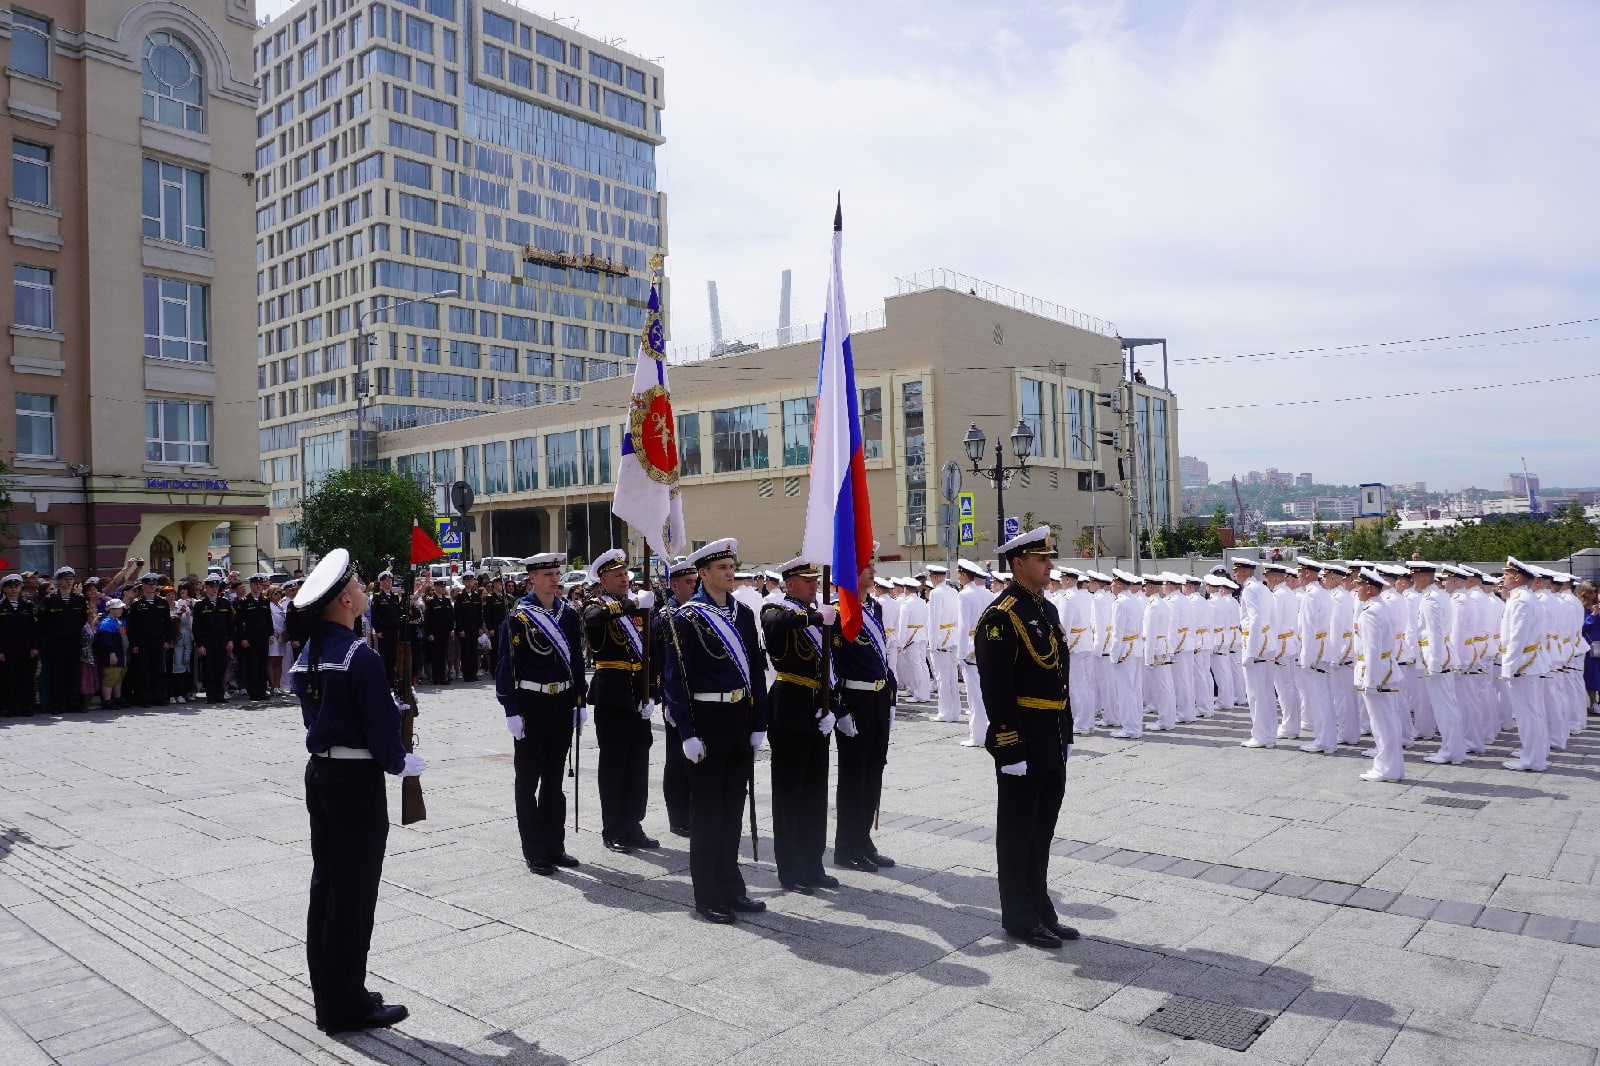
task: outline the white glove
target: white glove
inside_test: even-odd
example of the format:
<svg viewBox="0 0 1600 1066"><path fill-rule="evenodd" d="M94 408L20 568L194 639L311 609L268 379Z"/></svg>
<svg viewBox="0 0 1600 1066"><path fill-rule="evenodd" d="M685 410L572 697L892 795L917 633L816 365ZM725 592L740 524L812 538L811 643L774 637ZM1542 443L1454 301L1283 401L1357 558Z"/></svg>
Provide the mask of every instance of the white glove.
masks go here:
<svg viewBox="0 0 1600 1066"><path fill-rule="evenodd" d="M837 618L838 613L836 608L830 605L822 605L817 609L823 625L827 626L833 624Z"/></svg>
<svg viewBox="0 0 1600 1066"><path fill-rule="evenodd" d="M524 739L525 733L523 716L519 715L510 715L505 718L508 730L510 734L514 739L519 740Z"/></svg>
<svg viewBox="0 0 1600 1066"><path fill-rule="evenodd" d="M750 741L753 754L758 753L767 733L763 731L755 731L750 734Z"/></svg>
<svg viewBox="0 0 1600 1066"><path fill-rule="evenodd" d="M403 714L411 709L410 704L403 703L396 701L396 709Z"/></svg>
<svg viewBox="0 0 1600 1066"><path fill-rule="evenodd" d="M652 720L655 708L655 702L652 700L646 700L640 705L639 712L642 719L646 721Z"/></svg>
<svg viewBox="0 0 1600 1066"><path fill-rule="evenodd" d="M653 592L648 590L643 590L636 594L636 606L644 611L653 608L655 602Z"/></svg>
<svg viewBox="0 0 1600 1066"><path fill-rule="evenodd" d="M825 714L822 718L818 720L818 728L820 733L825 736L829 735L835 727L836 721L836 716L830 712Z"/></svg>
<svg viewBox="0 0 1600 1066"><path fill-rule="evenodd" d="M1025 760L1016 763L1003 765L999 767L1001 773L1014 776L1025 776L1027 772L1027 765Z"/></svg>
<svg viewBox="0 0 1600 1066"><path fill-rule="evenodd" d="M403 768L400 774L401 777L413 777L420 776L426 768L426 762L422 757L412 753L406 753Z"/></svg>
<svg viewBox="0 0 1600 1066"><path fill-rule="evenodd" d="M1066 745L1064 761L1069 760L1074 749L1075 745L1071 744Z"/></svg>
<svg viewBox="0 0 1600 1066"><path fill-rule="evenodd" d="M582 704L578 704L575 708L574 715L574 725L579 728L588 722L588 714L586 706Z"/></svg>
<svg viewBox="0 0 1600 1066"><path fill-rule="evenodd" d="M703 742L697 737L686 738L682 743L683 751L686 759L692 763L697 763L703 760L705 756L705 750Z"/></svg>
<svg viewBox="0 0 1600 1066"><path fill-rule="evenodd" d="M837 730L846 737L854 737L858 735L858 730L852 714L847 714L837 719L836 724Z"/></svg>

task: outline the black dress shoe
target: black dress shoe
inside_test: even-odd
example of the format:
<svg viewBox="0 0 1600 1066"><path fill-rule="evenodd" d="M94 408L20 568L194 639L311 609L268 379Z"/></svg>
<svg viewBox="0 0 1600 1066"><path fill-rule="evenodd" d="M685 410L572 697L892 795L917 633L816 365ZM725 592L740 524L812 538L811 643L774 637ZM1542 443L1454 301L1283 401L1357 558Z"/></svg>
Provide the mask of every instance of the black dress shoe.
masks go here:
<svg viewBox="0 0 1600 1066"><path fill-rule="evenodd" d="M733 924L736 920L734 915L731 911L705 906L696 906L695 911L708 921L717 924Z"/></svg>
<svg viewBox="0 0 1600 1066"><path fill-rule="evenodd" d="M655 849L660 847L660 840L647 836L641 832L630 839L628 842L632 847L647 849Z"/></svg>
<svg viewBox="0 0 1600 1066"><path fill-rule="evenodd" d="M378 1007L383 1005L383 998L381 993L374 991L369 992L369 997L374 1007Z"/></svg>
<svg viewBox="0 0 1600 1066"><path fill-rule="evenodd" d="M747 894L730 900L729 909L733 911L745 913L758 913L767 910L767 904L763 901L751 899Z"/></svg>
<svg viewBox="0 0 1600 1066"><path fill-rule="evenodd" d="M1080 935L1076 928L1062 924L1058 921L1048 921L1041 924L1063 941L1078 940Z"/></svg>
<svg viewBox="0 0 1600 1066"><path fill-rule="evenodd" d="M863 872L878 872L879 866L866 856L857 856L852 858L836 859L834 865L839 868L851 869Z"/></svg>
<svg viewBox="0 0 1600 1066"><path fill-rule="evenodd" d="M824 873L812 876L809 883L815 888L834 889L840 887L840 881L835 877Z"/></svg>
<svg viewBox="0 0 1600 1066"><path fill-rule="evenodd" d="M807 883L801 882L780 881L781 886L788 891L806 895L811 895L815 892L813 886Z"/></svg>
<svg viewBox="0 0 1600 1066"><path fill-rule="evenodd" d="M603 838L604 846L611 851L624 854L631 854L633 849L631 845L614 838ZM577 864L575 860L573 865Z"/></svg>
<svg viewBox="0 0 1600 1066"><path fill-rule="evenodd" d="M554 864L550 861L546 859L541 859L537 860L530 860L526 863L530 871L541 876L554 876L556 869Z"/></svg>
<svg viewBox="0 0 1600 1066"><path fill-rule="evenodd" d="M896 864L894 860L881 854L875 852L867 857L877 866L884 868L893 868Z"/></svg>
<svg viewBox="0 0 1600 1066"><path fill-rule="evenodd" d="M691 835L690 827L686 825L670 825L669 830L673 835L686 838Z"/></svg>
<svg viewBox="0 0 1600 1066"><path fill-rule="evenodd" d="M1043 924L1038 924L1028 931L1022 932L1007 930L1007 935L1036 947L1050 949L1060 948L1063 940Z"/></svg>
<svg viewBox="0 0 1600 1066"><path fill-rule="evenodd" d="M569 853L564 852L554 857L550 860L557 866L571 868L580 866L580 861Z"/></svg>
<svg viewBox="0 0 1600 1066"><path fill-rule="evenodd" d="M361 1018L342 1023L323 1026L323 1031L330 1035L392 1026L408 1017L410 1013L405 1006L397 1004L375 1006L370 1013Z"/></svg>

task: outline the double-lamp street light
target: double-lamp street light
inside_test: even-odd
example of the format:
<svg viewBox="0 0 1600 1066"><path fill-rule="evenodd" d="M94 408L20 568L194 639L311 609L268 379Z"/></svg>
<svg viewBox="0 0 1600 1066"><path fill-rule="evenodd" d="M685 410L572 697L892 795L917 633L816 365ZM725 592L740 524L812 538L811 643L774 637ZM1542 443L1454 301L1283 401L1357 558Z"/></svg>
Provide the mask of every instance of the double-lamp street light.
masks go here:
<svg viewBox="0 0 1600 1066"><path fill-rule="evenodd" d="M994 466L987 468L980 467L987 442L986 436L975 422L971 423L962 442L972 464L972 472L982 476L995 485L997 493L996 547L1004 542L1005 520L1004 489L1014 475L1025 468L1035 439L1034 432L1024 419L1020 419L1010 436L1013 452L1019 462L1009 467L1003 463L1002 441L996 439L994 449Z"/></svg>
<svg viewBox="0 0 1600 1066"><path fill-rule="evenodd" d="M367 338L364 327L368 318L376 314L389 312L401 307L417 304L425 304L442 299L455 297L460 294L456 288L436 292L428 296L390 302L380 306L373 306L358 316L358 340L355 356L356 382L356 448L355 467L359 469L365 467L364 399L368 384L364 368Z"/></svg>

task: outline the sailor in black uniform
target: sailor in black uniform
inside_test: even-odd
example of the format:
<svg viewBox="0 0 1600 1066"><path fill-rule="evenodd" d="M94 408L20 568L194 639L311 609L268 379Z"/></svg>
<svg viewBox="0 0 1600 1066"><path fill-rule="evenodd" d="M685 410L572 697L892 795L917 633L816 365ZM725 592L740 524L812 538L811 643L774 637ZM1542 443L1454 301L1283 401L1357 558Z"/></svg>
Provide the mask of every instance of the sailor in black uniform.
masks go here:
<svg viewBox="0 0 1600 1066"><path fill-rule="evenodd" d="M379 654L384 666L386 675L392 684L397 680L395 673L396 651L404 617L402 613L406 608L404 594L394 590L394 576L391 571L386 570L378 575L378 590L371 598L372 626Z"/></svg>
<svg viewBox="0 0 1600 1066"><path fill-rule="evenodd" d="M671 639L670 620L676 609L694 595L698 586L698 573L694 564L681 557L668 568L668 601L660 607L652 629L652 694L662 709L664 728L664 763L662 779L663 802L668 816L669 829L675 836L686 837L690 836L692 821L688 765L683 753L682 740L670 707L664 700L662 686Z"/></svg>
<svg viewBox="0 0 1600 1066"><path fill-rule="evenodd" d="M653 606L653 594L640 591L637 603L628 597L627 554L620 548L601 553L587 569L593 595L585 601L582 614L585 639L596 663L589 694L599 752L597 775L601 806L603 843L610 850L626 853L636 847L655 848L660 842L645 835L642 826L648 794L649 751L653 740L649 695L643 671L643 623Z"/></svg>
<svg viewBox="0 0 1600 1066"><path fill-rule="evenodd" d="M834 843L834 865L866 872L894 866L894 861L878 851L869 834L880 802L898 683L888 661L888 647L882 621L882 609L872 595L861 596L861 624L853 640L846 639L840 628L832 630L833 659L840 710L835 732L838 746L839 764L836 786L836 825ZM858 589L871 590L877 572L871 561L858 574Z"/></svg>
<svg viewBox="0 0 1600 1066"><path fill-rule="evenodd" d="M74 588L75 570L67 565L55 571L56 590L40 600L38 610L39 633L45 652L45 668L48 673L51 709L57 713L82 711L81 677L83 633L88 617L88 606L85 597Z"/></svg>
<svg viewBox="0 0 1600 1066"><path fill-rule="evenodd" d="M299 697L309 753L305 779L313 867L307 925L307 958L318 1027L329 1034L391 1026L409 1015L404 1005L387 1004L365 988L366 967L389 824L383 774L418 776L426 766L419 756L405 752L400 739L400 711L392 696L380 657L357 636L353 626L369 604L364 586L355 573L346 549L331 550L305 581L293 601L310 638L291 671L291 690Z"/></svg>

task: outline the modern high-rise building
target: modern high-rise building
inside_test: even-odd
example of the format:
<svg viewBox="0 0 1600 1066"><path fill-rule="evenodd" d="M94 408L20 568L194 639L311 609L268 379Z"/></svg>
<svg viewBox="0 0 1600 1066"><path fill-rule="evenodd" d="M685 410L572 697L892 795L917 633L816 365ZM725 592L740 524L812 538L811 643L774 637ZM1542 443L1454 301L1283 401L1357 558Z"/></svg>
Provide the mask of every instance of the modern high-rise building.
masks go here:
<svg viewBox="0 0 1600 1066"><path fill-rule="evenodd" d="M1179 463L1181 484L1183 488L1198 487L1203 487L1209 484L1209 465L1204 461L1194 456L1179 456Z"/></svg>
<svg viewBox="0 0 1600 1066"><path fill-rule="evenodd" d="M0 384L14 399L15 419L0 430L0 454L13 466L11 522L18 537L0 550L11 567L49 572L61 564L105 574L130 556L144 557L148 568L179 575L204 572L212 537L225 523L233 566L256 567L255 524L266 512L257 466L250 245L255 96L249 73L255 9L249 0L36 0L0 8L8 99L0 122L13 156L3 247L14 286L0 308L9 324L9 351Z"/></svg>
<svg viewBox="0 0 1600 1066"><path fill-rule="evenodd" d="M1538 475L1519 472L1507 474L1504 481L1504 491L1525 501L1531 495L1536 496L1540 489L1540 480Z"/></svg>
<svg viewBox="0 0 1600 1066"><path fill-rule="evenodd" d="M587 382L629 373L645 322L653 258L666 250L666 197L656 189L664 88L661 66L503 0L302 0L256 33L255 71L259 92L254 163L261 477L271 486L272 530L261 538L276 557L296 558L293 519L300 496L332 470L375 459L374 433L490 411L574 399Z"/></svg>

